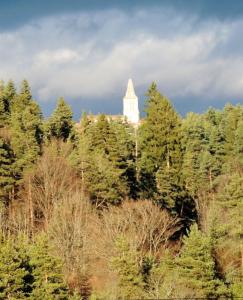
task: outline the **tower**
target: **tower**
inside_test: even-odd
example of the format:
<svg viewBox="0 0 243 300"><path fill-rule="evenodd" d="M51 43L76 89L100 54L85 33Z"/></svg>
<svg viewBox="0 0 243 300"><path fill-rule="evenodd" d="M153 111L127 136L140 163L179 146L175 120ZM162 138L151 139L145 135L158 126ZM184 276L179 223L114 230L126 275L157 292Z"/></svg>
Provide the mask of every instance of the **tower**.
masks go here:
<svg viewBox="0 0 243 300"><path fill-rule="evenodd" d="M139 120L138 97L137 99L137 97L134 90L132 79L129 79L128 81L127 90L124 98L123 99L123 116L127 118L127 120L129 123L138 124Z"/></svg>

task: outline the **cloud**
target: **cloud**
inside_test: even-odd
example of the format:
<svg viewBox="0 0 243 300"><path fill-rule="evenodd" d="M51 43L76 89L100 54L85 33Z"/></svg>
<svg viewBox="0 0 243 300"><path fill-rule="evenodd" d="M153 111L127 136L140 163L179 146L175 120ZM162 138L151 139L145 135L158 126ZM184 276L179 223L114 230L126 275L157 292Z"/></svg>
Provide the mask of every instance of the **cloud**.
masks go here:
<svg viewBox="0 0 243 300"><path fill-rule="evenodd" d="M145 92L149 84L155 80L162 91L170 97L177 99L195 98L203 101L217 99L222 103L233 98L242 99L243 89L243 43L239 44L240 36L243 20L230 21L224 22L217 20L198 21L197 16L179 14L170 9L152 9L142 9L130 12L114 9L99 11L70 13L38 19L12 31L0 32L0 77L6 80L10 78L18 82L25 77L30 81L34 94L40 102L47 103L54 100L59 96L63 96L69 99L87 99L90 104L107 99L111 102L116 101L114 95L122 95L128 78L133 77L138 90Z"/></svg>

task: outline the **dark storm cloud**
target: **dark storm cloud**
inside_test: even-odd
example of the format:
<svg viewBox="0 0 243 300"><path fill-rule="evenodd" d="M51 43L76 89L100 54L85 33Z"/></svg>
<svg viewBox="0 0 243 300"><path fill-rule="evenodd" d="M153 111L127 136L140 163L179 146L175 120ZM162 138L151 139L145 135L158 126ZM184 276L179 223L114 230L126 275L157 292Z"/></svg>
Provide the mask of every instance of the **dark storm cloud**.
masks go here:
<svg viewBox="0 0 243 300"><path fill-rule="evenodd" d="M132 0L91 0L87 1L81 0L31 0L0 0L0 29L5 29L14 28L22 24L34 19L55 14L59 14L71 12L103 10L112 8L121 9L127 11L132 11L142 7L147 8L160 7L169 8L178 11L178 13L184 13L198 15L199 19L211 18L226 19L235 19L241 17L243 14L243 0Z"/></svg>
<svg viewBox="0 0 243 300"><path fill-rule="evenodd" d="M122 113L122 98L125 91L127 79L132 76L142 108L145 93L150 83L155 80L162 92L172 99L177 109L183 114L188 110L201 111L210 106L222 107L227 101L242 101L243 89L243 43L241 38L243 25L242 9L243 1L199 1L195 0L145 1L65 1L61 0L43 1L14 0L1 1L0 18L0 78L6 80L11 78L18 82L25 77L30 81L34 95L41 104L46 114L50 113L58 96L64 96L72 104L76 117L80 116L81 110L111 113Z"/></svg>

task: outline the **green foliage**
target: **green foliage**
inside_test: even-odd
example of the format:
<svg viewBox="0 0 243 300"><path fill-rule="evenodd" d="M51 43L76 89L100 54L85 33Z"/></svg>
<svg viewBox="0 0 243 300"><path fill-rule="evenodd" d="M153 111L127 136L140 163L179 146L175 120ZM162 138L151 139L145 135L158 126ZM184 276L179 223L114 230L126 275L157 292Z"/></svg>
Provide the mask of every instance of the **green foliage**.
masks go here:
<svg viewBox="0 0 243 300"><path fill-rule="evenodd" d="M78 254L85 239L85 270L92 272L98 266L107 267L107 253L112 253L111 263L112 269L104 273L104 289L91 291L93 299L132 299L136 298L209 297L219 298L224 296L241 297L243 292L242 280L243 232L243 105L234 106L229 104L221 111L211 108L204 114L189 113L182 121L169 100L158 91L156 84L152 84L147 93L146 116L138 129L121 120L114 121L104 115L95 118L84 113L79 126L74 126L71 109L61 97L55 110L44 126L49 152L45 153L42 143L42 115L38 104L33 100L28 82L24 79L18 94L12 81L0 84L0 223L7 236L0 238L0 299L80 299L79 295L73 292L96 284L97 277L81 277L80 266L74 266L75 257L71 262L66 254L61 255L67 271L73 274L64 274L72 291L68 292L64 279L62 262L56 257L46 235L37 233L42 229L44 214L46 214L45 230L50 230L50 223L60 227L54 231L63 236L55 241L63 241L64 235L69 237L66 250ZM151 222L151 217L156 215L150 208L136 211L132 206L119 210L118 206L126 199L150 199L166 210L180 227L175 234L170 224L161 229L166 241L156 240L157 230ZM88 198L95 208L86 211L81 208L75 210L69 200L59 202L73 192L77 193L78 200ZM109 250L117 233L123 231L132 241L134 233L138 234L141 226L141 246L135 247L138 236L130 243L123 237L116 239L115 254ZM64 223L59 214L56 221L49 207L57 210L56 203L62 203L59 208L69 217ZM167 248L154 257L148 255L148 250L158 246ZM183 240L182 247L180 237L196 219L202 231L194 224ZM17 233L23 229L33 235L30 241ZM80 239L83 230L80 226L84 215L86 234ZM109 208L109 220L99 217ZM28 176L28 188L21 184L21 180ZM110 283L105 282L111 279L114 284L109 290ZM130 213L136 217L129 223ZM96 237L101 231L105 237ZM92 261L94 252L98 260ZM118 220L114 224L112 217Z"/></svg>
<svg viewBox="0 0 243 300"><path fill-rule="evenodd" d="M14 161L14 158L12 150L9 144L5 139L0 137L0 199L5 202L8 198L9 195L15 183L15 178L14 178L12 169Z"/></svg>
<svg viewBox="0 0 243 300"><path fill-rule="evenodd" d="M167 167L171 167L179 171L180 169L182 160L181 143L180 119L169 100L160 94L155 83L153 83L150 87L147 94L146 117L140 129L140 143L141 157L140 162L141 182L146 194L150 197L155 191L155 175L159 168L165 169ZM148 179L148 178L150 178L150 183Z"/></svg>
<svg viewBox="0 0 243 300"><path fill-rule="evenodd" d="M222 122L221 126L225 136L225 153L227 157L229 157L234 154L234 145L237 144L236 137L236 132L238 127L238 123L243 120L243 111L242 106L238 105L234 107L233 105L229 104L227 104L224 109L223 114Z"/></svg>
<svg viewBox="0 0 243 300"><path fill-rule="evenodd" d="M64 98L59 98L58 103L57 101L57 106L53 113L47 122L45 128L45 132L48 139L54 138L59 139L61 139L65 141L71 136L73 128L73 123L72 118L73 114L71 109L69 105L65 102Z"/></svg>
<svg viewBox="0 0 243 300"><path fill-rule="evenodd" d="M27 255L25 251L26 249L26 245L24 241L20 239L16 241L12 238L5 238L1 235L0 256L0 299L25 299L31 289L30 286L32 282L32 278L30 272L30 268Z"/></svg>
<svg viewBox="0 0 243 300"><path fill-rule="evenodd" d="M15 238L11 236L5 237L1 234L0 249L0 299L24 299L28 298L33 299L68 299L67 289L63 279L62 270L62 266L58 258L51 255L51 249L45 235L41 235L37 237L36 242L31 244L28 240L25 235L18 234Z"/></svg>
<svg viewBox="0 0 243 300"><path fill-rule="evenodd" d="M6 114L4 98L4 85L3 81L0 81L0 129L2 126L3 128L6 123Z"/></svg>
<svg viewBox="0 0 243 300"><path fill-rule="evenodd" d="M91 201L99 207L106 206L109 204L119 204L125 196L129 194L128 184L134 179L134 165L132 161L133 158L131 142L125 129L121 129L121 124L109 122L104 115L100 115L97 122L90 122L85 115L81 123L81 131L79 145L79 152L80 170L83 184L90 195ZM125 138L128 142L125 147L123 143Z"/></svg>
<svg viewBox="0 0 243 300"><path fill-rule="evenodd" d="M179 280L181 288L185 292L184 297L213 297L224 296L228 293L226 288L222 282L216 277L215 268L215 264L214 260L212 256L212 243L211 238L207 236L198 230L197 225L193 225L190 232L189 236L183 239L184 244L180 254L176 260L177 267L177 271L179 275Z"/></svg>
<svg viewBox="0 0 243 300"><path fill-rule="evenodd" d="M128 190L129 188L128 194L129 198L136 199L138 196L138 186L137 177L138 173L137 158L136 142L137 138L137 128L134 128L128 124L117 121L118 122L111 122L112 127L115 132L119 151L119 164L118 162L119 169L123 170L122 179L126 181Z"/></svg>
<svg viewBox="0 0 243 300"><path fill-rule="evenodd" d="M165 169L160 168L156 174L157 192L155 197L157 202L163 207L167 208L173 214L177 214L181 219L184 226L183 230L190 225L192 221L196 219L197 215L194 201L193 199L185 188L180 182L180 179L178 175L178 171L175 169L166 167Z"/></svg>
<svg viewBox="0 0 243 300"><path fill-rule="evenodd" d="M20 94L18 95L13 104L12 109L10 127L11 125L11 146L13 150L16 160L14 167L15 174L20 178L22 177L22 172L32 167L36 160L40 152L40 146L42 139L42 115L40 109L38 105L32 98L30 90L27 81L23 81Z"/></svg>
<svg viewBox="0 0 243 300"><path fill-rule="evenodd" d="M119 299L143 299L144 295L144 284L140 266L139 267L138 257L135 250L130 249L129 245L124 237L119 237L116 242L116 252L117 250L116 256L112 258L112 266L115 271L118 275L119 284Z"/></svg>
<svg viewBox="0 0 243 300"><path fill-rule="evenodd" d="M117 136L115 131L112 125L107 119L105 115L99 115L97 122L93 123L89 130L90 144L91 150L96 151L102 152L104 156L115 165L119 167L121 162L121 158L119 146Z"/></svg>
<svg viewBox="0 0 243 300"><path fill-rule="evenodd" d="M183 122L182 128L183 134L183 141L184 153L182 169L183 178L185 182L186 187L194 198L198 191L202 186L205 186L204 179L205 181L205 171L201 164L201 159L207 152L208 142L209 138L207 133L205 129L205 123L202 117L193 113L189 113L186 118ZM204 174L201 173L204 172Z"/></svg>
<svg viewBox="0 0 243 300"><path fill-rule="evenodd" d="M220 193L217 196L217 200L219 204L223 210L227 221L224 225L229 235L239 240L243 234L243 213L242 215L243 207L243 178L241 173L236 173L229 176L222 176L223 181Z"/></svg>
<svg viewBox="0 0 243 300"><path fill-rule="evenodd" d="M32 272L34 279L33 286L33 290L31 296L34 299L67 299L67 288L64 282L62 271L62 263L58 258L51 254L51 247L45 234L40 234L36 239L35 243L31 249L31 257L30 264L32 268Z"/></svg>
<svg viewBox="0 0 243 300"><path fill-rule="evenodd" d="M4 85L3 81L0 82L0 127L8 126L11 113L13 102L16 96L16 90L13 81L10 80L7 84L8 85Z"/></svg>
<svg viewBox="0 0 243 300"><path fill-rule="evenodd" d="M4 94L5 106L6 110L10 115L11 113L11 109L13 104L15 100L16 94L16 89L13 81L11 80L10 79L6 85L5 85L4 90Z"/></svg>
<svg viewBox="0 0 243 300"><path fill-rule="evenodd" d="M235 133L234 150L235 154L238 156L242 163L243 163L243 120L240 120L238 123L237 128Z"/></svg>
<svg viewBox="0 0 243 300"><path fill-rule="evenodd" d="M175 294L176 288L177 288L176 283L178 279L178 275L176 272L176 267L175 262L171 254L167 249L165 252L158 263L154 264L153 268L152 268L149 280L149 293L148 291L149 298L158 299L166 299L171 297Z"/></svg>
<svg viewBox="0 0 243 300"><path fill-rule="evenodd" d="M126 182L121 179L121 175L123 171L115 167L101 152L95 152L89 155L89 160L86 164L88 165L84 175L84 182L88 191L90 195L91 201L98 207L105 207L110 204L116 205L120 203L125 195L127 190L126 186Z"/></svg>

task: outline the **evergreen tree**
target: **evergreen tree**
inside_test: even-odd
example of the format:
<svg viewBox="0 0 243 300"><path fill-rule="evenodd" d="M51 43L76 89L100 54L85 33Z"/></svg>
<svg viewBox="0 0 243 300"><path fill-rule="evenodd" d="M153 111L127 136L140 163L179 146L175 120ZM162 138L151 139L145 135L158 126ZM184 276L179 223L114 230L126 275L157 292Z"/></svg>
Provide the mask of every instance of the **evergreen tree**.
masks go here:
<svg viewBox="0 0 243 300"><path fill-rule="evenodd" d="M201 173L202 168L201 165L201 158L207 150L209 137L205 129L204 119L199 115L193 113L189 113L186 118L183 122L182 127L183 137L182 142L184 150L184 155L183 159L182 172L184 183L185 181L186 188L194 198L195 198L199 190L205 186L205 175Z"/></svg>
<svg viewBox="0 0 243 300"><path fill-rule="evenodd" d="M175 270L176 268L175 263L171 254L168 249L165 252L158 263L154 264L152 268L149 280L149 298L162 299L166 299L174 296L177 287L175 283L177 282L178 278L178 276Z"/></svg>
<svg viewBox="0 0 243 300"><path fill-rule="evenodd" d="M111 122L111 125L116 134L119 152L120 160L119 168L124 170L122 177L127 183L129 190L128 194L129 198L136 199L138 196L139 189L137 180L138 174L138 164L137 159L138 161L137 128L133 127L126 123L119 121Z"/></svg>
<svg viewBox="0 0 243 300"><path fill-rule="evenodd" d="M84 120L85 124L81 126L80 146L79 150L81 167L82 180L91 197L91 200L99 206L106 206L109 204L119 204L123 198L129 194L127 178L129 170L127 154L124 148L126 146L121 146L122 140L118 140L119 133L121 134L119 125L108 121L104 115L99 115L97 122L90 123Z"/></svg>
<svg viewBox="0 0 243 300"><path fill-rule="evenodd" d="M240 120L238 123L237 128L235 134L234 151L234 152L239 158L243 165L243 120Z"/></svg>
<svg viewBox="0 0 243 300"><path fill-rule="evenodd" d="M71 136L73 128L73 123L72 118L73 114L71 109L69 105L65 102L64 98L59 98L58 103L57 101L57 106L53 113L49 119L46 124L46 135L48 139L53 138L61 139L65 141Z"/></svg>
<svg viewBox="0 0 243 300"><path fill-rule="evenodd" d="M12 169L13 167L14 159L12 151L9 144L6 142L4 138L0 137L0 200L6 202L8 199L10 194L15 183L15 181Z"/></svg>
<svg viewBox="0 0 243 300"><path fill-rule="evenodd" d="M26 80L22 82L20 94L16 98L12 107L11 120L11 146L14 152L16 159L14 170L18 177L21 178L23 171L31 167L36 160L40 152L40 146L42 139L42 115L40 109L38 105L32 98L29 86Z"/></svg>
<svg viewBox="0 0 243 300"><path fill-rule="evenodd" d="M90 138L90 146L92 151L98 151L102 153L105 157L115 165L119 168L122 159L117 138L116 133L112 125L107 119L105 115L101 114L98 118L97 122L93 123L92 124L89 129L88 134Z"/></svg>
<svg viewBox="0 0 243 300"><path fill-rule="evenodd" d="M234 154L234 152L235 136L238 125L238 122L243 119L243 110L241 106L240 105L234 106L230 104L227 104L224 109L223 113L222 124L221 123L222 128L225 138L225 153L228 159L229 158Z"/></svg>
<svg viewBox="0 0 243 300"><path fill-rule="evenodd" d="M183 225L182 230L184 230L190 225L192 221L196 219L197 215L195 206L195 202L186 189L179 181L178 173L175 169L171 168L165 168L164 170L160 168L156 174L157 189L157 193L155 197L157 202L163 207L167 208L171 213L176 214L180 217Z"/></svg>
<svg viewBox="0 0 243 300"><path fill-rule="evenodd" d="M170 168L171 167L176 169L179 173L182 161L181 144L180 119L173 107L168 99L160 94L155 83L153 83L149 89L147 94L146 117L140 129L140 142L141 156L140 163L141 181L143 188L146 192L147 196L151 196L156 189L155 179L155 175L159 168L165 169L166 167Z"/></svg>
<svg viewBox="0 0 243 300"><path fill-rule="evenodd" d="M58 258L51 254L51 247L45 234L40 234L36 239L35 243L32 247L31 252L31 257L30 264L32 268L32 272L34 279L33 290L31 295L33 299L67 299L67 288L64 282L62 271L62 266L61 262Z"/></svg>
<svg viewBox="0 0 243 300"><path fill-rule="evenodd" d="M84 182L87 190L90 196L92 202L99 208L106 207L110 204L116 205L119 204L127 193L127 188L126 183L121 177L122 171L119 169L103 155L104 154L97 151L86 157L90 160L86 164L87 167L85 171L84 178Z"/></svg>
<svg viewBox="0 0 243 300"><path fill-rule="evenodd" d="M25 246L23 242L20 246L18 241L14 241L11 237L7 239L1 237L0 256L0 299L25 299L31 289L31 279L32 279L28 262L28 258L25 253Z"/></svg>
<svg viewBox="0 0 243 300"><path fill-rule="evenodd" d="M221 185L222 185L220 193L217 196L217 200L223 210L225 215L227 214L227 221L225 224L228 233L238 239L240 239L243 234L243 213L242 215L243 207L243 178L240 172L235 174L223 176Z"/></svg>
<svg viewBox="0 0 243 300"><path fill-rule="evenodd" d="M6 115L4 99L4 85L3 81L0 81L0 128L5 126L6 124Z"/></svg>
<svg viewBox="0 0 243 300"><path fill-rule="evenodd" d="M131 250L127 242L124 237L119 237L116 242L116 249L117 253L115 257L112 258L112 268L118 275L119 296L123 299L143 299L144 293L144 284L143 279L138 261L138 258L135 250Z"/></svg>
<svg viewBox="0 0 243 300"><path fill-rule="evenodd" d="M89 128L89 126L91 123L90 119L88 117L86 112L83 112L82 115L80 122L80 125L81 133L84 134L86 133L88 128Z"/></svg>
<svg viewBox="0 0 243 300"><path fill-rule="evenodd" d="M220 280L216 278L215 265L212 255L212 243L211 238L207 236L198 230L197 225L193 225L190 232L189 236L184 238L184 244L180 254L176 260L177 266L177 270L179 277L180 289L183 296L188 297L211 297L216 298L220 296L226 296L228 292L225 286Z"/></svg>
<svg viewBox="0 0 243 300"><path fill-rule="evenodd" d="M193 211L187 219L195 218L194 202L186 192L181 179L182 149L181 140L182 136L181 129L181 121L168 99L162 96L157 89L156 85L153 83L148 92L148 97L146 110L147 114L145 121L140 130L141 142L140 140L141 147L140 172L141 176L140 180L144 191L144 196L156 198L159 204L178 214L183 218L185 217L185 212Z"/></svg>
<svg viewBox="0 0 243 300"><path fill-rule="evenodd" d="M6 86L2 85L0 93L0 104L0 108L3 104L4 112L1 116L1 120L4 119L4 125L8 125L10 121L11 112L12 108L16 95L16 90L14 84L12 80L11 80L5 85Z"/></svg>

